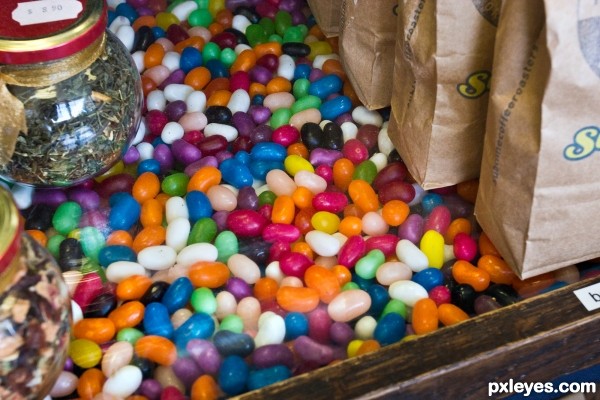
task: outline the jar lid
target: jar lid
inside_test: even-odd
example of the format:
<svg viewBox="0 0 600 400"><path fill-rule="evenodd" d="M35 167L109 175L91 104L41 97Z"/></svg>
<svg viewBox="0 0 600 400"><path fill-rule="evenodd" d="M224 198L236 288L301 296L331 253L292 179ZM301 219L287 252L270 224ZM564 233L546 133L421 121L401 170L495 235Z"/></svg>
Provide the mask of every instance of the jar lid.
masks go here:
<svg viewBox="0 0 600 400"><path fill-rule="evenodd" d="M107 6L104 0L3 0L0 4L0 57L0 63L7 64L28 64L55 60L69 56L89 46L105 31L107 22Z"/></svg>
<svg viewBox="0 0 600 400"><path fill-rule="evenodd" d="M0 187L0 275L9 266L19 250L20 246L20 239L21 223L18 211L10 193L6 190Z"/></svg>

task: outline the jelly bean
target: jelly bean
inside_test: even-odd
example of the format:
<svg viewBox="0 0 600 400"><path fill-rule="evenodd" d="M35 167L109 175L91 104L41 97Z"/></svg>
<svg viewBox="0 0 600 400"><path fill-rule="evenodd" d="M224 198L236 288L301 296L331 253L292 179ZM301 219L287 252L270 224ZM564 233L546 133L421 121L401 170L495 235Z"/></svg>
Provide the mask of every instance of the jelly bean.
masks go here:
<svg viewBox="0 0 600 400"><path fill-rule="evenodd" d="M262 238L267 242L283 241L291 243L297 240L300 236L300 232L298 228L292 225L283 224L279 223L275 223L266 226L262 233Z"/></svg>
<svg viewBox="0 0 600 400"><path fill-rule="evenodd" d="M185 196L186 192L187 185L189 181L189 178L186 174L177 172L169 175L164 178L161 184L161 188L163 192L171 196Z"/></svg>
<svg viewBox="0 0 600 400"><path fill-rule="evenodd" d="M387 184L380 189L378 195L380 201L384 204L392 200L400 200L410 204L415 198L416 194L415 188L410 184L406 182L398 181L394 181Z"/></svg>
<svg viewBox="0 0 600 400"><path fill-rule="evenodd" d="M398 315L405 319L406 319L407 315L407 308L405 304L399 300L395 299L391 299L386 305L383 310L381 314L382 319L386 314L393 313Z"/></svg>
<svg viewBox="0 0 600 400"><path fill-rule="evenodd" d="M379 321L373 335L375 340L383 346L395 343L399 341L405 336L406 326L404 319L399 315L395 313L389 313L382 317Z"/></svg>
<svg viewBox="0 0 600 400"><path fill-rule="evenodd" d="M452 273L453 278L460 284L468 284L473 287L474 290L479 291L485 290L490 285L490 274L486 270L478 268L466 261L462 260L458 260L453 264Z"/></svg>
<svg viewBox="0 0 600 400"><path fill-rule="evenodd" d="M189 341L193 339L205 339L211 337L215 328L214 320L208 314L201 312L196 312L179 327L175 330L174 337L174 342L178 349L185 349Z"/></svg>
<svg viewBox="0 0 600 400"><path fill-rule="evenodd" d="M427 268L421 271L420 271L413 275L412 280L420 285L429 291L435 287L443 284L444 279L443 274L438 268Z"/></svg>
<svg viewBox="0 0 600 400"><path fill-rule="evenodd" d="M311 223L314 229L323 232L330 234L337 232L340 222L340 220L338 216L332 212L324 211L318 211L311 217Z"/></svg>
<svg viewBox="0 0 600 400"><path fill-rule="evenodd" d="M371 299L367 292L360 290L347 290L339 293L329 304L327 310L330 316L334 321L343 322L347 322L352 320L365 313L371 307Z"/></svg>
<svg viewBox="0 0 600 400"><path fill-rule="evenodd" d="M420 244L420 249L423 253L427 257L429 266L437 268L441 268L444 262L444 239L442 235L438 232L434 230L427 230L421 239Z"/></svg>
<svg viewBox="0 0 600 400"><path fill-rule="evenodd" d="M175 249L169 246L163 245L155 246L148 247L140 251L137 258L139 263L144 266L144 268L151 270L163 270L172 267L175 263L177 254Z"/></svg>
<svg viewBox="0 0 600 400"><path fill-rule="evenodd" d="M398 261L389 261L391 262L386 262L380 265L376 272L376 279L380 284L389 286L395 282L401 280L410 280L412 277L412 271L408 265Z"/></svg>
<svg viewBox="0 0 600 400"><path fill-rule="evenodd" d="M364 279L372 279L376 276L376 272L379 267L384 263L385 259L385 254L380 250L376 249L370 251L356 262L355 269L357 275Z"/></svg>
<svg viewBox="0 0 600 400"><path fill-rule="evenodd" d="M337 255L341 247L341 244L337 238L325 232L314 230L305 234L305 239L306 241L314 252L322 256L333 256Z"/></svg>
<svg viewBox="0 0 600 400"><path fill-rule="evenodd" d="M396 255L401 262L403 262L411 268L413 272L418 272L428 267L429 265L429 261L427 255L410 241L406 239L401 239L398 243L396 247Z"/></svg>
<svg viewBox="0 0 600 400"><path fill-rule="evenodd" d="M337 93L342 89L343 81L336 75L327 75L322 78L315 81L310 85L309 90L309 94L319 97L321 99L325 99L332 94Z"/></svg>
<svg viewBox="0 0 600 400"><path fill-rule="evenodd" d="M268 345L276 344L280 344L283 342L285 335L285 323L282 317L268 310L261 315L258 321L258 331L254 339L254 342L257 348Z"/></svg>
<svg viewBox="0 0 600 400"><path fill-rule="evenodd" d="M406 218L405 222L400 225L398 232L400 239L407 240L415 244L419 243L423 234L423 227L424 221L422 217L418 214L411 214Z"/></svg>
<svg viewBox="0 0 600 400"><path fill-rule="evenodd" d="M251 173L247 166L246 166L234 158L230 158L222 162L219 167L224 181L239 189L245 186L249 186L253 183L253 178Z"/></svg>
<svg viewBox="0 0 600 400"><path fill-rule="evenodd" d="M170 313L172 313L186 305L193 291L193 287L190 279L185 277L181 277L173 281L161 300L162 304L166 306Z"/></svg>
<svg viewBox="0 0 600 400"><path fill-rule="evenodd" d="M81 280L77 286L71 298L84 310L91 304L94 299L104 291L104 287L102 279L97 272L93 272L86 275L85 280Z"/></svg>
<svg viewBox="0 0 600 400"><path fill-rule="evenodd" d="M147 305L153 302L160 302L165 294L170 285L166 282L162 281L155 281L148 287L142 296L139 300L143 304Z"/></svg>
<svg viewBox="0 0 600 400"><path fill-rule="evenodd" d="M98 344L102 344L109 341L114 337L116 332L114 323L109 318L86 318L73 325L73 334L76 339L85 339L90 340Z"/></svg>
<svg viewBox="0 0 600 400"><path fill-rule="evenodd" d="M247 385L249 390L259 389L266 386L282 381L291 377L292 373L289 367L285 366L276 365L271 367L265 368L260 370L252 371L249 374Z"/></svg>
<svg viewBox="0 0 600 400"><path fill-rule="evenodd" d="M379 209L379 201L375 192L368 182L361 180L352 180L348 187L348 193L354 204L358 206L363 212L376 211Z"/></svg>
<svg viewBox="0 0 600 400"><path fill-rule="evenodd" d="M130 247L126 246L118 245L109 245L100 249L98 256L98 260L101 265L106 267L112 263L118 261L136 261L136 256Z"/></svg>
<svg viewBox="0 0 600 400"><path fill-rule="evenodd" d="M499 303L504 306L516 303L520 299L519 294L515 291L513 287L503 284L492 284L484 293L491 296Z"/></svg>
<svg viewBox="0 0 600 400"><path fill-rule="evenodd" d="M132 250L139 253L142 250L149 247L161 245L165 242L166 238L166 231L164 227L151 225L144 228L140 231L138 233L134 239L132 245Z"/></svg>
<svg viewBox="0 0 600 400"><path fill-rule="evenodd" d="M175 361L177 357L177 354L175 346L171 341L163 337L154 335L148 335L137 340L134 347L135 353L137 356L142 357L161 365L172 365Z"/></svg>
<svg viewBox="0 0 600 400"><path fill-rule="evenodd" d="M352 236L348 238L348 239L340 249L338 256L338 261L340 264L350 268L354 267L357 261L367 253L365 240L360 236Z"/></svg>
<svg viewBox="0 0 600 400"><path fill-rule="evenodd" d="M469 314L474 312L474 304L476 296L476 292L472 286L468 284L458 284L451 288L451 302L459 307Z"/></svg>
<svg viewBox="0 0 600 400"><path fill-rule="evenodd" d="M284 310L292 312L309 312L313 310L317 307L319 300L319 294L315 289L302 287L298 287L282 286L277 292L277 302Z"/></svg>
<svg viewBox="0 0 600 400"><path fill-rule="evenodd" d="M323 303L328 304L337 296L341 289L339 282L333 271L317 265L313 265L306 270L304 275L304 279L307 287L317 290L320 299Z"/></svg>
<svg viewBox="0 0 600 400"><path fill-rule="evenodd" d="M133 394L139 387L142 381L142 371L137 367L133 365L126 365L118 370L105 381L102 391L105 394L123 398Z"/></svg>
<svg viewBox="0 0 600 400"><path fill-rule="evenodd" d="M390 285L389 290L390 297L394 299L402 301L406 305L410 307L414 307L415 303L419 300L428 297L428 294L424 287L415 282L406 280L399 280Z"/></svg>
<svg viewBox="0 0 600 400"><path fill-rule="evenodd" d="M228 395L234 395L242 393L245 390L249 372L249 368L245 361L239 356L232 355L224 359L218 374L218 382L221 389Z"/></svg>
<svg viewBox="0 0 600 400"><path fill-rule="evenodd" d="M331 347L321 344L306 336L300 336L294 341L293 346L295 352L303 361L313 363L317 365L325 365L331 362L334 357L333 350Z"/></svg>
<svg viewBox="0 0 600 400"><path fill-rule="evenodd" d="M428 298L424 298L417 301L414 306L412 312L412 327L416 334L423 334L434 331L438 328L439 320L437 305L434 301Z"/></svg>
<svg viewBox="0 0 600 400"><path fill-rule="evenodd" d="M477 262L477 267L482 270L486 271L490 277L490 281L494 283L505 284L511 285L517 278L513 271L506 262L502 259L493 255L482 255Z"/></svg>
<svg viewBox="0 0 600 400"><path fill-rule="evenodd" d="M84 371L79 378L77 385L77 394L83 399L90 399L102 392L102 387L106 379L103 373L99 369L95 368L91 368Z"/></svg>
<svg viewBox="0 0 600 400"><path fill-rule="evenodd" d="M476 257L477 253L477 243L471 236L466 233L459 232L454 236L453 243L453 253L456 258L460 260L471 261Z"/></svg>
<svg viewBox="0 0 600 400"><path fill-rule="evenodd" d="M132 328L124 328L119 331L117 335L117 341L125 341L131 344L135 344L136 341L144 335L143 332L139 331L138 329Z"/></svg>
<svg viewBox="0 0 600 400"><path fill-rule="evenodd" d="M204 400L217 400L219 392L218 388L217 383L211 375L204 374L197 378L192 385L191 390L191 397L195 399Z"/></svg>
<svg viewBox="0 0 600 400"><path fill-rule="evenodd" d="M104 317L108 316L109 313L117 307L117 300L114 294L110 293L101 293L92 299L91 303L85 308L85 312L83 314L84 318Z"/></svg>
<svg viewBox="0 0 600 400"><path fill-rule="evenodd" d="M452 304L441 304L438 308L438 316L439 320L443 325L447 326L456 324L465 320L469 319L469 315L458 307Z"/></svg>
<svg viewBox="0 0 600 400"><path fill-rule="evenodd" d="M217 307L217 302L215 297L211 289L205 287L201 287L194 290L190 299L190 304L195 312L201 312L206 314L211 315L216 311Z"/></svg>
<svg viewBox="0 0 600 400"><path fill-rule="evenodd" d="M268 220L259 213L252 210L234 210L227 217L227 226L237 237L251 237L260 235L265 226L268 224Z"/></svg>
<svg viewBox="0 0 600 400"><path fill-rule="evenodd" d="M124 366L129 364L133 358L134 352L133 346L128 341L119 341L110 345L103 355L101 365L103 376L109 377Z"/></svg>
<svg viewBox="0 0 600 400"><path fill-rule="evenodd" d="M77 228L83 212L81 206L77 203L73 201L66 201L59 205L52 218L52 224L56 231L64 235L66 235L73 230Z"/></svg>
<svg viewBox="0 0 600 400"><path fill-rule="evenodd" d="M95 366L100 362L102 355L102 350L98 344L88 339L75 339L70 342L69 346L68 353L74 364L81 368L87 369Z"/></svg>
<svg viewBox="0 0 600 400"><path fill-rule="evenodd" d="M131 301L122 304L110 313L108 317L114 324L116 330L118 331L124 328L129 328L134 327L142 321L144 315L145 307L140 301Z"/></svg>
<svg viewBox="0 0 600 400"><path fill-rule="evenodd" d="M204 372L211 374L216 374L218 371L222 361L219 353L213 342L202 339L192 339L187 342L186 350L189 355L198 365Z"/></svg>
<svg viewBox="0 0 600 400"><path fill-rule="evenodd" d="M144 330L147 335L155 335L167 338L171 338L173 334L174 330L170 320L168 309L163 304L156 302L154 302L146 305L143 321Z"/></svg>

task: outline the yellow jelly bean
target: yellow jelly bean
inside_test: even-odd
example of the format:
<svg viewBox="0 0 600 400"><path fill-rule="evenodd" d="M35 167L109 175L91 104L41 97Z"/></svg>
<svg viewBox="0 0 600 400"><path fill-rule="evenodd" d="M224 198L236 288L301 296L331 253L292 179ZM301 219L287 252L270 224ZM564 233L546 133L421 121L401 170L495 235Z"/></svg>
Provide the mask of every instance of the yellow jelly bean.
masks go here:
<svg viewBox="0 0 600 400"><path fill-rule="evenodd" d="M159 12L156 16L156 25L166 31L170 25L175 24L179 24L179 20L174 14L167 12Z"/></svg>
<svg viewBox="0 0 600 400"><path fill-rule="evenodd" d="M114 175L117 175L123 172L125 167L124 168L124 164L122 161L118 161L117 163L113 165L110 169L103 174L95 178L95 181L99 183L108 178Z"/></svg>
<svg viewBox="0 0 600 400"><path fill-rule="evenodd" d="M316 56L321 55L327 55L332 53L333 51L331 46L328 42L324 41L316 41L308 44L311 50L308 57L311 61L315 59Z"/></svg>
<svg viewBox="0 0 600 400"><path fill-rule="evenodd" d="M420 248L423 253L427 256L429 262L429 266L436 268L441 268L444 262L444 237L439 232L432 230L427 230L423 236L420 242Z"/></svg>
<svg viewBox="0 0 600 400"><path fill-rule="evenodd" d="M311 224L315 230L321 231L330 234L337 232L340 224L340 219L337 215L330 212L324 211L319 211L314 214L311 219Z"/></svg>
<svg viewBox="0 0 600 400"><path fill-rule="evenodd" d="M309 172L314 173L314 168L310 162L306 159L298 155L293 154L286 157L284 161L284 166L286 171L289 175L294 176L300 171L304 170Z"/></svg>
<svg viewBox="0 0 600 400"><path fill-rule="evenodd" d="M356 356L359 349L362 345L364 341L359 339L355 339L350 342L349 343L347 347L347 354L349 358Z"/></svg>
<svg viewBox="0 0 600 400"><path fill-rule="evenodd" d="M99 345L92 341L87 339L77 339L70 342L68 353L69 355L77 366L84 369L88 369L97 365L100 361L102 357L102 351Z"/></svg>

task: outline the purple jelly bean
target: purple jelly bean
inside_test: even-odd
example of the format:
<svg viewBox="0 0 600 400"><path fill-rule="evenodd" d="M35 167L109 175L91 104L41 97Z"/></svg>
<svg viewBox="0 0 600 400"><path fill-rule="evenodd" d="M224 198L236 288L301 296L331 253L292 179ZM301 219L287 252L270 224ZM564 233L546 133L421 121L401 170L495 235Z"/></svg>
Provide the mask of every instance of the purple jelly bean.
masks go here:
<svg viewBox="0 0 600 400"><path fill-rule="evenodd" d="M212 156L205 156L194 162L190 164L184 169L184 173L190 177L201 168L205 166L211 166L217 168L218 166L218 161L216 157Z"/></svg>
<svg viewBox="0 0 600 400"><path fill-rule="evenodd" d="M233 157L233 154L230 152L226 150L222 151L221 151L215 154L215 158L216 158L219 164L225 160L229 159Z"/></svg>
<svg viewBox="0 0 600 400"><path fill-rule="evenodd" d="M290 13L292 18L292 24L295 26L303 24L306 24L307 20L307 19L306 15L300 10L296 9Z"/></svg>
<svg viewBox="0 0 600 400"><path fill-rule="evenodd" d="M94 190L86 189L73 189L68 192L68 196L69 200L75 201L81 206L83 210L92 210L97 209L100 203L100 197Z"/></svg>
<svg viewBox="0 0 600 400"><path fill-rule="evenodd" d="M74 370L74 363L71 357L67 357L64 363L63 369L71 372Z"/></svg>
<svg viewBox="0 0 600 400"><path fill-rule="evenodd" d="M232 277L227 282L225 286L225 290L229 291L233 295L237 301L239 301L244 298L252 296L252 289L249 284L240 278Z"/></svg>
<svg viewBox="0 0 600 400"><path fill-rule="evenodd" d="M258 368L266 368L278 365L284 365L292 369L294 365L294 356L292 351L284 344L271 344L269 345L262 346L254 350L252 357L252 363Z"/></svg>
<svg viewBox="0 0 600 400"><path fill-rule="evenodd" d="M153 379L145 379L140 386L137 393L146 397L150 400L159 400L161 396L162 390L162 385L157 380Z"/></svg>
<svg viewBox="0 0 600 400"><path fill-rule="evenodd" d="M314 363L318 365L325 365L334 360L334 353L332 348L328 346L319 343L307 336L300 336L295 340L293 345L295 353L297 354L299 358L305 361Z"/></svg>
<svg viewBox="0 0 600 400"><path fill-rule="evenodd" d="M244 112L239 111L232 115L232 122L235 127L238 131L240 137L250 138L252 131L256 125L251 116Z"/></svg>
<svg viewBox="0 0 600 400"><path fill-rule="evenodd" d="M128 165L134 163L138 161L140 157L140 154L136 146L130 146L125 153L123 157L123 162Z"/></svg>
<svg viewBox="0 0 600 400"><path fill-rule="evenodd" d="M280 11L281 10L286 11L290 13L294 11L302 9L301 8L302 2L298 0L281 0L279 4Z"/></svg>
<svg viewBox="0 0 600 400"><path fill-rule="evenodd" d="M194 381L202 374L202 370L193 359L189 358L185 358L179 357L171 367L174 373L181 381L187 388L191 388Z"/></svg>
<svg viewBox="0 0 600 400"><path fill-rule="evenodd" d="M256 12L262 17L264 17L274 19L278 9L276 6L267 1L262 1L256 5Z"/></svg>
<svg viewBox="0 0 600 400"><path fill-rule="evenodd" d="M213 212L212 218L215 223L216 223L217 227L217 231L221 232L222 231L227 229L227 218L230 212L222 210L214 213Z"/></svg>
<svg viewBox="0 0 600 400"><path fill-rule="evenodd" d="M348 122L354 122L350 113L344 113L335 118L334 122L338 125L341 126L343 123Z"/></svg>
<svg viewBox="0 0 600 400"><path fill-rule="evenodd" d="M174 163L174 159L171 150L168 145L161 143L156 146L154 150L153 157L155 160L159 162L160 166L161 172L165 173L169 171L173 168Z"/></svg>
<svg viewBox="0 0 600 400"><path fill-rule="evenodd" d="M203 339L192 339L186 344L186 349L190 357L194 360L201 370L208 374L214 374L218 373L221 363L221 357L215 345L210 341Z"/></svg>
<svg viewBox="0 0 600 400"><path fill-rule="evenodd" d="M348 268L353 268L358 260L364 256L367 252L366 247L366 241L360 236L356 235L350 237L344 244L340 249L338 256L338 263L347 267Z"/></svg>
<svg viewBox="0 0 600 400"><path fill-rule="evenodd" d="M313 266L313 261L303 254L289 251L282 253L279 259L280 268L283 273L288 276L294 276L299 278L303 278L306 271L312 264Z"/></svg>
<svg viewBox="0 0 600 400"><path fill-rule="evenodd" d="M227 225L230 230L239 237L252 237L259 236L264 228L269 222L266 218L256 211L250 210L235 210L230 212L227 218Z"/></svg>
<svg viewBox="0 0 600 400"><path fill-rule="evenodd" d="M255 190L252 186L246 186L239 189L237 199L238 209L258 210L258 197Z"/></svg>
<svg viewBox="0 0 600 400"><path fill-rule="evenodd" d="M459 196L451 195L453 196L444 196L444 204L449 210L453 219L460 218L470 218L473 214L473 204L465 200Z"/></svg>
<svg viewBox="0 0 600 400"><path fill-rule="evenodd" d="M324 77L326 75L325 74L322 70L317 68L313 68L310 73L309 76L309 80L311 83L316 81Z"/></svg>
<svg viewBox="0 0 600 400"><path fill-rule="evenodd" d="M424 222L423 217L418 214L410 214L407 218L398 228L398 235L399 239L406 239L418 245L420 241L423 234L423 230Z"/></svg>
<svg viewBox="0 0 600 400"><path fill-rule="evenodd" d="M37 189L34 193L32 200L32 204L43 204L55 208L61 204L67 201L67 195L63 190L59 189Z"/></svg>
<svg viewBox="0 0 600 400"><path fill-rule="evenodd" d="M265 106L255 105L251 105L248 111L253 121L257 124L263 124L267 122L271 116L271 110Z"/></svg>
<svg viewBox="0 0 600 400"><path fill-rule="evenodd" d="M263 240L267 242L273 242L280 241L289 243L294 242L299 239L300 235L300 231L297 227L293 225L277 223L267 225L263 230L262 235Z"/></svg>
<svg viewBox="0 0 600 400"><path fill-rule="evenodd" d="M349 342L354 339L354 331L351 326L347 323L341 322L334 322L330 328L330 336L332 341L338 345L346 347Z"/></svg>
<svg viewBox="0 0 600 400"><path fill-rule="evenodd" d="M136 10L139 16L154 16L155 14L153 10L145 6L140 7L136 8Z"/></svg>
<svg viewBox="0 0 600 400"><path fill-rule="evenodd" d="M257 60L256 64L268 69L270 72L274 73L278 69L279 63L279 59L276 55L272 54L266 54L262 56Z"/></svg>
<svg viewBox="0 0 600 400"><path fill-rule="evenodd" d="M179 69L178 69L174 71L159 85L158 89L163 90L164 90L167 85L172 84L183 84L185 79L186 74L183 70Z"/></svg>
<svg viewBox="0 0 600 400"><path fill-rule="evenodd" d="M135 177L129 174L125 173L115 175L111 176L105 179L96 187L96 191L100 197L105 199L109 198L113 194L119 192L126 192L131 193L131 190L135 181Z"/></svg>
<svg viewBox="0 0 600 400"><path fill-rule="evenodd" d="M187 111L187 107L186 103L182 100L176 100L168 103L165 109L165 113L166 113L170 121L178 121Z"/></svg>
<svg viewBox="0 0 600 400"><path fill-rule="evenodd" d="M343 211L348 204L348 199L345 194L338 192L322 192L315 195L312 200L312 204L313 208L317 211L327 211L336 214Z"/></svg>
<svg viewBox="0 0 600 400"><path fill-rule="evenodd" d="M259 65L255 65L249 72L249 76L252 81L260 83L265 85L273 78L273 73L268 69L264 67Z"/></svg>
<svg viewBox="0 0 600 400"><path fill-rule="evenodd" d="M325 344L330 342L330 329L333 322L327 311L327 308L323 306L319 306L319 307L308 314L309 332L309 337L317 342Z"/></svg>
<svg viewBox="0 0 600 400"><path fill-rule="evenodd" d="M188 165L197 161L200 160L202 155L201 150L192 144L182 139L176 139L171 145L171 151L173 155L174 159L184 164L184 165Z"/></svg>
<svg viewBox="0 0 600 400"><path fill-rule="evenodd" d="M433 230L437 231L443 235L445 234L451 222L451 215L449 209L444 205L440 205L435 207L427 217L425 221L424 227L424 231Z"/></svg>
<svg viewBox="0 0 600 400"><path fill-rule="evenodd" d="M83 214L80 220L79 226L82 227L91 226L96 228L102 232L105 232L109 230L108 223L108 211L95 209L87 211Z"/></svg>
<svg viewBox="0 0 600 400"><path fill-rule="evenodd" d="M383 252L386 257L394 255L397 243L398 243L399 239L396 235L390 234L385 234L377 236L370 237L365 241L366 247L366 251L368 252L374 249L377 249Z"/></svg>
<svg viewBox="0 0 600 400"><path fill-rule="evenodd" d="M253 143L268 142L270 141L272 136L273 132L272 128L266 125L262 124L254 128L251 134L251 139Z"/></svg>
<svg viewBox="0 0 600 400"><path fill-rule="evenodd" d="M313 166L317 167L321 165L326 165L332 167L335 162L339 159L343 157L342 151L321 148L317 148L312 150L309 157L309 161Z"/></svg>

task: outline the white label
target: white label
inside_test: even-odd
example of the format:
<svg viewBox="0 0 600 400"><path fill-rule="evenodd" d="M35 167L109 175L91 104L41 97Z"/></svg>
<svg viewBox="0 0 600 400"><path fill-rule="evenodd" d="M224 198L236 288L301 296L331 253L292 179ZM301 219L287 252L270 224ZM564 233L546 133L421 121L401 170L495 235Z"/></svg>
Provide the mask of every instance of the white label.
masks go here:
<svg viewBox="0 0 600 400"><path fill-rule="evenodd" d="M574 293L588 311L592 311L600 308L600 283L598 283L593 285L573 291Z"/></svg>
<svg viewBox="0 0 600 400"><path fill-rule="evenodd" d="M12 19L18 22L21 26L60 21L72 19L76 18L83 8L81 2L77 0L39 0L35 1L18 3L17 8L12 13Z"/></svg>

